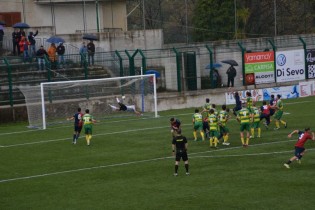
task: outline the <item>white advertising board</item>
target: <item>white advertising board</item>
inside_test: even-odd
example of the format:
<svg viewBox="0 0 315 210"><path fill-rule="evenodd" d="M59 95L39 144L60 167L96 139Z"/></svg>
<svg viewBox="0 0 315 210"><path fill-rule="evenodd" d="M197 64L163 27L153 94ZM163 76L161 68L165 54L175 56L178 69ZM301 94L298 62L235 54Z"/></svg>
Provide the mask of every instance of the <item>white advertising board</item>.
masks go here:
<svg viewBox="0 0 315 210"><path fill-rule="evenodd" d="M276 52L276 81L279 82L284 82L300 80L304 80L305 78L305 56L304 51L305 50L302 49L298 50L282 51Z"/></svg>

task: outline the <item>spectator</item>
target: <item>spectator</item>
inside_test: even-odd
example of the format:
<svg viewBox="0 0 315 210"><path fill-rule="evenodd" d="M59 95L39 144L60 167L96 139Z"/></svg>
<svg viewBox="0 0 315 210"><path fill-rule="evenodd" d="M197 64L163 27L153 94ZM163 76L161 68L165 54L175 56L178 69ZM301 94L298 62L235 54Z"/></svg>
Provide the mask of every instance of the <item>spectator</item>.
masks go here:
<svg viewBox="0 0 315 210"><path fill-rule="evenodd" d="M47 52L48 54L49 59L51 63L51 69L56 69L56 64L57 60L56 51L57 49L54 43L51 43L50 47L49 47Z"/></svg>
<svg viewBox="0 0 315 210"><path fill-rule="evenodd" d="M237 72L236 74L236 69L231 65L228 69L226 73L228 77L228 81L227 85L229 88L231 84L231 87L234 87L234 77L235 79Z"/></svg>
<svg viewBox="0 0 315 210"><path fill-rule="evenodd" d="M60 43L59 44L57 48L58 60L58 68L61 69L59 68L64 68L64 58L65 48L62 42Z"/></svg>
<svg viewBox="0 0 315 210"><path fill-rule="evenodd" d="M39 50L38 50L36 54L38 62L39 68L39 70L44 70L45 68L45 61L44 57L45 55L48 56L48 54L42 45Z"/></svg>
<svg viewBox="0 0 315 210"><path fill-rule="evenodd" d="M87 45L86 47L85 42L83 42L81 48L80 46L79 52L81 56L81 60L80 67L83 67L84 65L84 60L86 59L87 49Z"/></svg>
<svg viewBox="0 0 315 210"><path fill-rule="evenodd" d="M23 61L26 62L26 61L29 57L28 50L28 48L30 44L27 39L26 37L22 36L20 41L19 44L20 48L20 52L23 53Z"/></svg>
<svg viewBox="0 0 315 210"><path fill-rule="evenodd" d="M38 33L38 29L35 34L33 32L29 32L28 39L30 43L29 53L31 57L35 56L36 54L36 42L35 37L36 37Z"/></svg>
<svg viewBox="0 0 315 210"><path fill-rule="evenodd" d="M219 81L219 77L220 77L217 69L214 68L213 71L213 87L216 88L218 87Z"/></svg>
<svg viewBox="0 0 315 210"><path fill-rule="evenodd" d="M94 64L94 58L95 50L95 46L92 39L91 41L90 39L90 41L87 46L88 56L88 65L90 66L92 62L92 67Z"/></svg>
<svg viewBox="0 0 315 210"><path fill-rule="evenodd" d="M20 55L20 50L19 43L21 38L21 34L16 30L18 29L14 29L13 33L12 34L13 51L13 55Z"/></svg>
<svg viewBox="0 0 315 210"><path fill-rule="evenodd" d="M0 25L0 52L2 49L2 45L4 34L3 27L4 26Z"/></svg>
<svg viewBox="0 0 315 210"><path fill-rule="evenodd" d="M23 36L26 37L26 35L24 29L21 28L19 32L21 37Z"/></svg>

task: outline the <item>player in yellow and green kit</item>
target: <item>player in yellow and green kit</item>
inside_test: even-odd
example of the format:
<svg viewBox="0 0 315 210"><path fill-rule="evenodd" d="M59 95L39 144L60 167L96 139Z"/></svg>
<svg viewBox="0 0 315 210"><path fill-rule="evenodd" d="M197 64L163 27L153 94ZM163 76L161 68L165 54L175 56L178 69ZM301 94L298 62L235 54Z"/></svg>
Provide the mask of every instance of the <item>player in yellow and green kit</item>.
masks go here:
<svg viewBox="0 0 315 210"><path fill-rule="evenodd" d="M88 146L90 145L90 143L92 136L92 131L93 125L96 121L94 120L93 116L89 114L89 109L87 109L86 108L85 113L82 118L83 124L83 125L85 132L86 141Z"/></svg>
<svg viewBox="0 0 315 210"><path fill-rule="evenodd" d="M210 147L213 147L213 144L215 148L217 148L218 140L218 121L217 117L214 113L214 109L211 109L208 116L209 129L210 143Z"/></svg>
<svg viewBox="0 0 315 210"><path fill-rule="evenodd" d="M214 114L218 117L218 111L216 109L216 104L212 104L211 107L213 108L210 108L214 110Z"/></svg>
<svg viewBox="0 0 315 210"><path fill-rule="evenodd" d="M251 115L252 119L251 130L251 134L250 138L254 138L255 134L255 130L256 128L258 133L257 136L259 139L261 135L260 120L260 115L261 115L260 111L255 105L255 103L253 103L251 110L252 111Z"/></svg>
<svg viewBox="0 0 315 210"><path fill-rule="evenodd" d="M208 98L206 98L206 102L203 107L203 111L200 113L204 115L203 126L203 131L207 137L208 134L209 128L208 120L207 119L209 112L211 108L210 99ZM206 113L204 114L202 113Z"/></svg>
<svg viewBox="0 0 315 210"><path fill-rule="evenodd" d="M223 141L225 141L221 144L226 145L230 145L229 141L228 143L229 134L229 130L226 125L227 121L228 121L230 116L229 115L227 111L226 105L222 105L222 109L219 113L219 123L220 133L222 133L223 137Z"/></svg>
<svg viewBox="0 0 315 210"><path fill-rule="evenodd" d="M201 113L199 113L199 109L195 109L195 112L192 119L193 125L193 129L194 129L193 133L194 137L194 141L197 141L197 131L198 129L202 138L202 141L204 141L203 123L203 118Z"/></svg>
<svg viewBox="0 0 315 210"><path fill-rule="evenodd" d="M201 113L205 112L208 113L209 112L211 108L210 99L208 98L206 98L206 102L203 107L203 111Z"/></svg>
<svg viewBox="0 0 315 210"><path fill-rule="evenodd" d="M253 99L251 95L251 92L249 91L247 92L246 93L246 102L247 108L251 111L253 104Z"/></svg>
<svg viewBox="0 0 315 210"><path fill-rule="evenodd" d="M243 108L240 110L239 110L237 115L237 119L240 123L240 134L241 140L243 147L245 147L249 145L249 140L250 134L249 136L250 126L250 121L251 113L249 109L247 108L245 104L243 104ZM244 132L246 130L246 141L245 143L244 136Z"/></svg>
<svg viewBox="0 0 315 210"><path fill-rule="evenodd" d="M277 97L277 101L275 107L276 111L274 115L276 127L275 130L278 130L280 127L280 123L283 124L286 129L287 127L287 122L286 122L282 120L281 120L283 113L283 104L281 99L281 95L278 94Z"/></svg>

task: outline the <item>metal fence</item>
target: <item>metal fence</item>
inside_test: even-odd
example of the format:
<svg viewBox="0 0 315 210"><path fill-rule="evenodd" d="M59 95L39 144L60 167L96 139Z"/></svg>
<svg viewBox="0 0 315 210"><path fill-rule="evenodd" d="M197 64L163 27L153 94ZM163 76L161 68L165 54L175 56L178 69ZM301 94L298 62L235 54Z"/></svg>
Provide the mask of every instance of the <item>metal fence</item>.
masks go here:
<svg viewBox="0 0 315 210"><path fill-rule="evenodd" d="M87 79L109 77L116 77L145 74L148 72L155 72L157 76L157 87L158 92L180 92L193 91L207 89L213 89L227 86L227 76L226 71L230 65L222 63L223 60L230 59L234 60L239 64L236 67L237 75L235 79L235 88L244 86L244 54L248 52L271 51L298 49L305 49L315 48L315 35L290 36L230 41L221 41L205 43L199 43L187 46L188 45L167 46L163 49L156 49L144 50L140 49L119 51L104 52L103 48L96 48L96 52L94 56L95 61L93 65L88 66L88 57L79 54L77 47L70 44L66 45L65 63L60 69L58 63L52 63L46 58L46 66L44 71L40 71L35 57L26 62L20 56L8 56L0 58L0 105L8 105L13 106L16 104L24 103L24 98L17 88L21 85L37 85L41 82L51 81L70 80ZM214 66L218 71L218 79L214 81ZM45 43L44 39L37 42L39 43ZM8 47L10 47L10 43L3 43ZM308 79L307 73L305 79Z"/></svg>

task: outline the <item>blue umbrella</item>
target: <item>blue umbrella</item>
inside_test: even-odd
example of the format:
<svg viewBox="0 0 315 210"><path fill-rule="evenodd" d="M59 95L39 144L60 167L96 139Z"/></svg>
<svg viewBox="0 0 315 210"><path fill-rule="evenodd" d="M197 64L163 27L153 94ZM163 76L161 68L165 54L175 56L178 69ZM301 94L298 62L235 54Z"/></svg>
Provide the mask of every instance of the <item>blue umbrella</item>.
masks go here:
<svg viewBox="0 0 315 210"><path fill-rule="evenodd" d="M211 65L212 64L208 64L205 68L205 69L209 69L222 67L223 66L219 63L214 63Z"/></svg>
<svg viewBox="0 0 315 210"><path fill-rule="evenodd" d="M83 39L90 40L94 40L94 41L98 40L98 37L92 34L85 34L84 36L83 34Z"/></svg>
<svg viewBox="0 0 315 210"><path fill-rule="evenodd" d="M0 30L4 30L4 28L1 24L0 26Z"/></svg>
<svg viewBox="0 0 315 210"><path fill-rule="evenodd" d="M22 28L20 29L30 28L30 26L26 23L20 22L15 24L11 27L16 28Z"/></svg>
<svg viewBox="0 0 315 210"><path fill-rule="evenodd" d="M156 78L158 78L162 75L159 74L161 73L155 70L148 70L144 73L147 74L155 74Z"/></svg>
<svg viewBox="0 0 315 210"><path fill-rule="evenodd" d="M49 38L45 41L47 42L52 43L63 43L66 41L62 38L57 36L53 36Z"/></svg>

